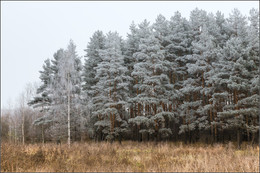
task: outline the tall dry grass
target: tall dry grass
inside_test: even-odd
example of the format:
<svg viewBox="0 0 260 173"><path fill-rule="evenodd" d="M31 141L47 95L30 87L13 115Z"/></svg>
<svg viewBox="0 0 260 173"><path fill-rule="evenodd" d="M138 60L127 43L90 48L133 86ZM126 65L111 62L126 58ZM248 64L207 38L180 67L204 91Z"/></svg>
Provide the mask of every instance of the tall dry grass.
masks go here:
<svg viewBox="0 0 260 173"><path fill-rule="evenodd" d="M52 144L47 144L43 145L31 144L23 146L6 143L2 143L1 148L1 172L86 172L90 171L107 172L163 172L259 172L259 147L244 147L238 151L233 144L208 146L202 144L192 145L182 145L182 143L162 143L156 144L152 143L122 142L122 145L115 143L112 144L104 142L96 143L90 142L88 143L73 143L69 149L66 144L59 146Z"/></svg>

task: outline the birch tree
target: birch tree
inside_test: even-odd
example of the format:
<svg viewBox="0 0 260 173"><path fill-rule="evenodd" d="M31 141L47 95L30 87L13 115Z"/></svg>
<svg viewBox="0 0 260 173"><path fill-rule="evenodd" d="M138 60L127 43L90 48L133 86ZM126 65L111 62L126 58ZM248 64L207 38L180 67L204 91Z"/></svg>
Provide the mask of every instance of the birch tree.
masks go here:
<svg viewBox="0 0 260 173"><path fill-rule="evenodd" d="M58 52L59 56L57 59L57 75L52 78L52 83L51 85L53 101L51 109L51 114L53 118L53 124L54 122L53 130L57 132L59 137L62 137L64 129L67 124L67 142L69 147L71 143L71 118L78 116L75 112L73 115L71 110L75 110L76 104L80 103L79 102L79 96L81 88L81 75L80 77L81 64L78 56L76 53L76 47L72 40L71 40L66 50L62 50L62 49ZM58 127L55 126L57 123Z"/></svg>

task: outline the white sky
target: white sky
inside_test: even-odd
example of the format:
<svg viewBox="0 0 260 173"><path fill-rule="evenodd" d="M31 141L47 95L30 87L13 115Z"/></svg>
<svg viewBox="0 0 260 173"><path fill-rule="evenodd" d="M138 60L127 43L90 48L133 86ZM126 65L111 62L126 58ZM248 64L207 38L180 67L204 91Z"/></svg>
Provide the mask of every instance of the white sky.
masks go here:
<svg viewBox="0 0 260 173"><path fill-rule="evenodd" d="M190 11L197 7L206 11L215 13L219 10L227 17L234 8L238 8L244 15L248 15L251 8L259 8L259 1L231 1L227 2L223 1L216 2L178 1L156 1L139 2L135 1L129 2L118 2L114 1L106 2L79 2L74 2L62 1L52 2L48 1L42 2L13 2L1 1L1 108L7 106L9 99L13 103L15 103L19 95L24 89L26 84L30 82L40 82L39 75L39 70L42 70L43 61L48 58L52 59L54 53L60 48L66 48L70 39L73 39L77 47L78 54L83 57L86 52L82 51L86 48L89 39L96 30L102 30L105 34L109 31L116 31L125 38L129 31L129 27L132 21L137 24L146 19L152 23L158 14L163 14L168 20L178 10L187 19L189 19Z"/></svg>

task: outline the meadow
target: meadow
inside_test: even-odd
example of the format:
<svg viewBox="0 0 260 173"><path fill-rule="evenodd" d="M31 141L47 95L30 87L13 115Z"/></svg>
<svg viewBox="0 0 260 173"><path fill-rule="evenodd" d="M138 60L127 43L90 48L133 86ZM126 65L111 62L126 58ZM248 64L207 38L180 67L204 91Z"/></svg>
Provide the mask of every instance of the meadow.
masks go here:
<svg viewBox="0 0 260 173"><path fill-rule="evenodd" d="M200 144L192 144L184 145L183 143L163 142L157 144L152 142L143 143L127 141L123 141L122 144L116 142L112 144L105 142L99 142L73 143L70 148L65 144L58 145L51 143L42 145L38 144L16 145L2 142L1 147L1 172L90 172L176 172L259 172L259 146L251 146L243 145L240 150L236 149L235 145L231 143L225 144L216 144L212 145Z"/></svg>

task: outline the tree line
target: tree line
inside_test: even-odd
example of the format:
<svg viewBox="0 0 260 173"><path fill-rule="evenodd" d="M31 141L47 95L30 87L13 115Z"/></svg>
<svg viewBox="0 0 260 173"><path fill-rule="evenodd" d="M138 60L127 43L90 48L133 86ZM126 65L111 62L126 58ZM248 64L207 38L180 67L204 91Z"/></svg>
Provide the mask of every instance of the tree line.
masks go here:
<svg viewBox="0 0 260 173"><path fill-rule="evenodd" d="M54 54L53 59L45 59L40 75L41 85L35 89L35 93L28 103L28 109L35 115L28 125L30 133L35 133L34 136L27 134L27 141L34 139L36 141L61 140L69 142L83 140L89 138L98 141L107 140L111 142L115 140L154 141L182 141L186 143L203 142L209 143L231 141L236 141L239 148L242 141L253 143L259 140L259 10L251 9L248 18L235 8L227 18L220 12L213 14L197 8L190 12L189 21L177 12L168 20L162 15L158 15L155 22L151 24L146 20L137 25L133 22L130 26L130 30L125 40L116 32L109 32L105 34L101 31L96 31L92 36L85 50L86 54L83 63L77 54L75 44L71 41L66 49L60 49ZM2 122L6 124L6 131L3 135L9 134L11 139L13 125L3 120L7 116L2 116ZM21 130L25 126L23 117ZM21 115L29 114L22 111Z"/></svg>

